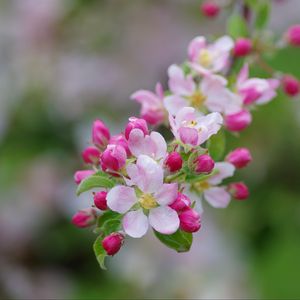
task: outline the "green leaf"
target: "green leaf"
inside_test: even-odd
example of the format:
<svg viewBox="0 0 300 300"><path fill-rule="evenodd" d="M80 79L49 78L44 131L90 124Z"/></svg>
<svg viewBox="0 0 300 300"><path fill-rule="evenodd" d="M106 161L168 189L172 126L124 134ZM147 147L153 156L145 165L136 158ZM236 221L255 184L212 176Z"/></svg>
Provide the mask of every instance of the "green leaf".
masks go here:
<svg viewBox="0 0 300 300"><path fill-rule="evenodd" d="M228 34L232 36L233 38L244 37L248 36L248 30L246 22L241 16L237 14L232 14L234 15L231 15L227 23L227 30Z"/></svg>
<svg viewBox="0 0 300 300"><path fill-rule="evenodd" d="M207 144L208 150L211 157L216 161L218 161L222 159L225 151L226 142L224 130L221 129L218 133L212 136L209 140Z"/></svg>
<svg viewBox="0 0 300 300"><path fill-rule="evenodd" d="M118 213L111 211L106 211L104 214L100 215L97 221L97 226L101 231L106 236L113 232L119 231L120 230L121 222L122 215Z"/></svg>
<svg viewBox="0 0 300 300"><path fill-rule="evenodd" d="M76 192L77 196L84 192L91 190L91 189L100 187L105 188L112 188L115 184L115 182L106 175L105 176L96 174L88 177L83 180L79 185Z"/></svg>
<svg viewBox="0 0 300 300"><path fill-rule="evenodd" d="M165 235L153 230L156 237L164 244L168 247L178 252L185 252L189 251L192 244L193 239L193 235L190 233L184 232L180 230L178 230L173 234L169 235Z"/></svg>
<svg viewBox="0 0 300 300"><path fill-rule="evenodd" d="M255 25L255 29L260 30L264 29L268 23L270 12L271 7L269 1L262 1L257 5L256 12Z"/></svg>
<svg viewBox="0 0 300 300"><path fill-rule="evenodd" d="M205 175L202 174L198 175L194 174L196 175L190 175L186 176L186 179L185 179L187 183L191 183L205 181L214 175L219 171L215 170L213 171L209 174Z"/></svg>
<svg viewBox="0 0 300 300"><path fill-rule="evenodd" d="M101 268L101 269L106 270L105 263L105 259L107 255L105 250L104 249L102 245L102 240L103 240L102 236L99 236L95 241L93 245L94 252L97 260Z"/></svg>

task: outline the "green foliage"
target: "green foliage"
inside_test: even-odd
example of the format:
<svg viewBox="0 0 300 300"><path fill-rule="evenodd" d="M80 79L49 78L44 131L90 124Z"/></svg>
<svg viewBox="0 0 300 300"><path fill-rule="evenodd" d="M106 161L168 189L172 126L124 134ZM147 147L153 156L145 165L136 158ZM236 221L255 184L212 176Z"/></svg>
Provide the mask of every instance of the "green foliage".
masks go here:
<svg viewBox="0 0 300 300"><path fill-rule="evenodd" d="M218 161L222 159L225 151L226 143L225 133L223 129L222 128L219 132L211 137L208 142L207 145L210 156L216 161Z"/></svg>
<svg viewBox="0 0 300 300"><path fill-rule="evenodd" d="M106 211L100 216L99 217L97 221L97 231L99 231L105 235L106 236L113 232L119 231L120 229L121 223L121 219L122 215L118 213L111 211Z"/></svg>
<svg viewBox="0 0 300 300"><path fill-rule="evenodd" d="M103 247L102 244L103 237L102 236L98 236L98 237L95 241L93 245L94 252L97 260L99 264L102 269L106 270L105 263L105 259L107 255L106 252Z"/></svg>
<svg viewBox="0 0 300 300"><path fill-rule="evenodd" d="M184 232L179 229L173 234L169 235L165 235L153 230L156 237L164 244L168 247L180 253L181 252L185 252L189 251L192 244L193 239L193 235L190 233Z"/></svg>
<svg viewBox="0 0 300 300"><path fill-rule="evenodd" d="M243 18L238 14L235 14L231 15L227 23L227 30L228 34L232 36L233 38L244 37L248 36L248 30L246 22L244 18Z"/></svg>
<svg viewBox="0 0 300 300"><path fill-rule="evenodd" d="M255 29L257 30L261 30L265 28L268 22L270 13L271 6L269 2L270 1L259 1L255 9L256 13L255 24Z"/></svg>

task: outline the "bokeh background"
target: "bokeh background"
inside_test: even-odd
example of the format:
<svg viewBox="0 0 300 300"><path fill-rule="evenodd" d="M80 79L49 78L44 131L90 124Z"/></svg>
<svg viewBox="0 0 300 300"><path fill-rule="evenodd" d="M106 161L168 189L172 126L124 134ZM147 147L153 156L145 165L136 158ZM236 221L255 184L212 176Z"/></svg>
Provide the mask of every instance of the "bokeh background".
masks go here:
<svg viewBox="0 0 300 300"><path fill-rule="evenodd" d="M83 167L79 153L89 142L91 125L94 118L102 118L116 133L123 128L129 116L138 113L139 107L129 99L130 94L139 88L152 89L158 80L166 84L166 69L172 63L180 63L186 56L186 46L193 37L200 34L210 36L223 34L228 13L224 11L216 21L204 20L199 11L200 0L0 0L0 298L18 299L29 298L48 299L131 298L300 298L300 138L300 100L288 98L281 94L271 103L255 112L253 125L239 138L228 136L228 150L241 145L251 148L254 158L252 165L238 174L235 179L244 179L251 188L251 198L246 202L234 202L225 210L216 210L205 205L203 228L198 234L191 251L185 254L178 254L166 248L150 235L142 240L130 240L114 258L108 260L109 272L100 270L92 250L94 235L90 230L80 230L69 224L72 214L91 203L88 194L76 199L72 172ZM290 24L300 22L298 0L274 1L270 27L279 37ZM287 48L269 59L272 66L300 77L300 50ZM265 75L258 69L252 73Z"/></svg>

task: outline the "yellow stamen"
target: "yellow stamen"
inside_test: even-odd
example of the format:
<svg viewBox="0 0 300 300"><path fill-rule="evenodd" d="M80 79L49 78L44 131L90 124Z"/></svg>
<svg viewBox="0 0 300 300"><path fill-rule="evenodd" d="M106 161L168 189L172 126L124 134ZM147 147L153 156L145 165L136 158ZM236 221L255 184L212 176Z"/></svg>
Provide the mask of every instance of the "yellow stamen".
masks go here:
<svg viewBox="0 0 300 300"><path fill-rule="evenodd" d="M199 54L199 58L198 59L200 64L205 67L209 67L211 64L213 60L213 58L210 52L206 49L202 49Z"/></svg>
<svg viewBox="0 0 300 300"><path fill-rule="evenodd" d="M190 101L192 107L199 109L202 107L204 102L206 98L206 96L201 93L202 92L198 90L196 91L195 91L193 95L189 97L188 98L189 102Z"/></svg>
<svg viewBox="0 0 300 300"><path fill-rule="evenodd" d="M143 194L139 199L140 204L143 208L148 209L154 208L158 206L158 205L154 197L150 194Z"/></svg>
<svg viewBox="0 0 300 300"><path fill-rule="evenodd" d="M210 184L206 181L199 181L201 182L197 182L193 184L194 187L197 191L202 192L202 191L207 189L210 188Z"/></svg>

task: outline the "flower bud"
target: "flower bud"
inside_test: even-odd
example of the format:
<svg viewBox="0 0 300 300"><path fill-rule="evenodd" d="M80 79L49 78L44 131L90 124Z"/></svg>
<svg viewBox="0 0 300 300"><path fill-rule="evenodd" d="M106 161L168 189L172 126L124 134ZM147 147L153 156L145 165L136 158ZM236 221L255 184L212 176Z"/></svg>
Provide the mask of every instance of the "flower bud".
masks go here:
<svg viewBox="0 0 300 300"><path fill-rule="evenodd" d="M191 203L191 202L190 198L183 194L179 192L174 202L170 205L169 206L176 211L179 212L186 209L190 207Z"/></svg>
<svg viewBox="0 0 300 300"><path fill-rule="evenodd" d="M249 191L247 186L242 182L239 182L235 183L231 183L228 187L228 189L229 191L236 200L244 200L248 198L249 196Z"/></svg>
<svg viewBox="0 0 300 300"><path fill-rule="evenodd" d="M88 209L83 209L77 212L72 218L72 223L76 226L80 228L83 228L88 227L94 224L95 224L97 217L96 212L95 210L91 208L86 208Z"/></svg>
<svg viewBox="0 0 300 300"><path fill-rule="evenodd" d="M194 209L188 208L187 209L180 213L179 215L180 225L180 229L186 232L191 232L189 233L196 232L201 228L201 223L200 216Z"/></svg>
<svg viewBox="0 0 300 300"><path fill-rule="evenodd" d="M82 157L85 163L90 164L95 164L95 165L99 164L100 154L101 154L99 150L95 147L91 146L89 147L87 147L82 153Z"/></svg>
<svg viewBox="0 0 300 300"><path fill-rule="evenodd" d="M125 149L121 146L117 145L108 145L105 151L102 153L101 158L101 164L102 168L104 171L108 169L111 170L115 171L119 171L122 167L124 167L126 162L126 158L127 158Z"/></svg>
<svg viewBox="0 0 300 300"><path fill-rule="evenodd" d="M171 172L175 172L181 169L182 167L183 161L180 154L178 152L174 151L174 152L169 153L165 161L165 164L170 171Z"/></svg>
<svg viewBox="0 0 300 300"><path fill-rule="evenodd" d="M123 147L125 150L128 157L131 156L131 153L128 146L128 143L123 134L119 134L114 136L109 140L109 144L115 145L119 145Z"/></svg>
<svg viewBox="0 0 300 300"><path fill-rule="evenodd" d="M100 148L105 148L110 138L110 133L108 127L100 120L95 120L92 127L92 138L93 144L94 144Z"/></svg>
<svg viewBox="0 0 300 300"><path fill-rule="evenodd" d="M106 195L107 197L107 192L103 191L101 191L94 194L94 203L97 208L101 210L106 210L108 209Z"/></svg>
<svg viewBox="0 0 300 300"><path fill-rule="evenodd" d="M124 236L122 234L118 233L113 233L103 239L102 244L103 247L107 254L112 256L113 255L117 253L120 249L122 245L124 240Z"/></svg>
<svg viewBox="0 0 300 300"><path fill-rule="evenodd" d="M96 172L92 170L79 170L81 171L76 171L74 175L74 180L76 184L80 184L82 180L83 180L88 177L94 174Z"/></svg>
<svg viewBox="0 0 300 300"><path fill-rule="evenodd" d="M236 148L235 150L231 152L227 155L226 160L227 161L234 165L237 168L241 168L245 167L252 161L252 157L250 151L246 148Z"/></svg>
<svg viewBox="0 0 300 300"><path fill-rule="evenodd" d="M300 45L300 24L296 24L289 27L289 28L286 34L286 36L287 40L290 45L299 47Z"/></svg>
<svg viewBox="0 0 300 300"><path fill-rule="evenodd" d="M293 76L289 75L287 75L283 77L282 82L282 86L285 93L289 96L295 96L299 93L300 89L300 84L298 80Z"/></svg>
<svg viewBox="0 0 300 300"><path fill-rule="evenodd" d="M204 154L199 156L198 156L195 161L195 172L198 173L208 173L212 172L213 169L215 164L214 160L208 154Z"/></svg>
<svg viewBox="0 0 300 300"><path fill-rule="evenodd" d="M139 129L145 134L143 135L148 135L149 133L147 123L144 119L142 119L134 117L130 117L129 119L129 123L127 125L125 129L125 136L128 141L130 133L133 129Z"/></svg>
<svg viewBox="0 0 300 300"><path fill-rule="evenodd" d="M239 57L247 56L251 51L252 49L252 42L250 39L244 38L240 38L236 40L235 45L233 51L234 56Z"/></svg>
<svg viewBox="0 0 300 300"><path fill-rule="evenodd" d="M220 11L220 7L213 1L205 1L201 6L201 10L204 16L205 15L207 17L212 18L216 17L219 13Z"/></svg>
<svg viewBox="0 0 300 300"><path fill-rule="evenodd" d="M252 118L251 114L248 110L244 109L240 111L240 112L225 116L225 125L228 130L233 131L241 131L248 127L251 122L252 122Z"/></svg>

